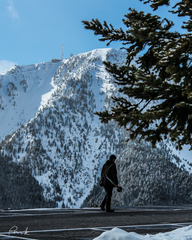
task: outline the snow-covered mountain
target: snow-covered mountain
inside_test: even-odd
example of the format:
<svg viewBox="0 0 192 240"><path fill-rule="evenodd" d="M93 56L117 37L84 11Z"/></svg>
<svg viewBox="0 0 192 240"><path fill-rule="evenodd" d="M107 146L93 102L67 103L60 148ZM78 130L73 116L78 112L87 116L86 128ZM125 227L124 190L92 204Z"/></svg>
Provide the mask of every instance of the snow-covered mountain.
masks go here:
<svg viewBox="0 0 192 240"><path fill-rule="evenodd" d="M1 154L0 159L7 169L7 158L10 164L10 157L15 165L11 167L9 174L16 169L27 172L24 177L29 176L35 187L30 192L38 192L38 198L42 199L43 205L39 199L38 206L45 206L47 201L47 206L70 207L80 207L90 195L97 183L102 165L107 158L112 154L116 154L124 165L125 158L125 153L129 152L131 157L133 143L128 145L125 141L127 137L127 132L120 128L113 122L106 124L102 124L97 116L93 112L103 110L107 108L112 104L111 96L117 92L117 88L112 81L112 77L105 69L103 62L105 60L117 63L120 65L126 62L126 52L121 50L107 49L98 49L87 53L83 53L61 61L54 61L26 66L16 66L0 77L0 120L1 124L0 135L2 141L0 145L1 149ZM29 205L23 204L17 205L20 207L30 207L31 200L30 198ZM3 179L0 178L0 188L3 188ZM125 167L120 167L120 171L124 171L128 165ZM29 182L28 180L25 189L29 189ZM18 181L15 176L11 181ZM137 151L144 151L145 147ZM10 203L13 207L15 203Z"/></svg>
<svg viewBox="0 0 192 240"><path fill-rule="evenodd" d="M168 147L164 144L162 144L161 148L157 148L153 149L144 142L139 144L135 142L129 141L126 149L125 149L118 158L116 162L118 175L119 184L123 187L123 193L118 193L114 188L114 192L112 200L112 205L118 207L145 205L161 205L192 204L192 176L189 172L185 170L185 166L179 158L173 156ZM90 194L83 203L83 207L100 206L101 203L105 195L105 191L103 190L96 184ZM174 158L177 164L173 163Z"/></svg>
<svg viewBox="0 0 192 240"><path fill-rule="evenodd" d="M119 154L125 147L125 138L123 130L117 128L115 124L111 123L106 125L101 124L99 118L93 113L108 107L111 103L111 96L116 89L114 85L111 81L111 76L107 73L103 64L104 60L116 61L120 64L125 61L125 52L111 49L104 49L93 51L75 56L57 63L46 63L22 67L16 66L4 75L1 76L2 92L2 116L1 120L4 124L1 135L2 137L15 131L12 135L8 136L2 144L2 155L12 157L13 161L23 166L28 167L41 186L43 186L45 199L57 201L59 206L77 207L81 205L83 201L93 187L95 183L102 164L111 153ZM3 117L8 119L4 122Z"/></svg>
<svg viewBox="0 0 192 240"><path fill-rule="evenodd" d="M25 124L34 117L36 113L37 113L43 99L43 95L50 91L53 87L51 84L51 80L56 72L62 61L58 61L57 63L51 62L37 64L24 66L20 66L16 65L4 74L0 76L0 120L1 124L0 133L0 140L3 140L6 135L11 134L16 130L23 124Z"/></svg>

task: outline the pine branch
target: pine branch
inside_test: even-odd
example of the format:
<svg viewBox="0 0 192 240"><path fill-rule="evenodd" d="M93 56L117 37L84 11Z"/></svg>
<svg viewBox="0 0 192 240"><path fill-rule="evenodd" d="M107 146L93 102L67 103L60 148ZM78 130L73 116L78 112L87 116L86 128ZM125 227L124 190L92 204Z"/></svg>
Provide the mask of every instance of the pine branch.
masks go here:
<svg viewBox="0 0 192 240"><path fill-rule="evenodd" d="M122 21L128 30L117 29L105 22L102 25L97 19L90 22L83 21L85 28L94 31L94 34L101 36L100 41L106 41L108 46L112 41L120 41L127 52L127 62L122 66L118 66L109 62L104 62L107 70L114 78L114 83L118 85L119 89L118 97L113 95L114 106L104 112L96 113L100 118L102 122L106 123L111 120L115 120L119 125L131 130L130 137L132 139L139 137L151 142L153 146L164 137L170 136L172 141L176 143L179 149L185 144L192 144L192 59L192 16L192 2L187 0L182 0L174 5L171 12L180 16L187 16L191 19L183 23L182 27L186 29L188 33L182 34L172 30L173 22L166 19L161 19L159 16L137 11L131 8ZM170 0L139 0L145 3L150 3L154 11L164 5L170 5Z"/></svg>

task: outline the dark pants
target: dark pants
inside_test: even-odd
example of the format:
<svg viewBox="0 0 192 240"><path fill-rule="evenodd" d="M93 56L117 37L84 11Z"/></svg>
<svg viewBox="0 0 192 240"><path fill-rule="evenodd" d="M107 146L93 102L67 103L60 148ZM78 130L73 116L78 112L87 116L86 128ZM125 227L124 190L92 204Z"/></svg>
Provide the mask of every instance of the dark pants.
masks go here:
<svg viewBox="0 0 192 240"><path fill-rule="evenodd" d="M105 187L106 194L105 197L102 202L101 206L105 207L106 205L106 211L109 211L111 208L111 202L112 192L113 188L109 187L111 188L107 188Z"/></svg>

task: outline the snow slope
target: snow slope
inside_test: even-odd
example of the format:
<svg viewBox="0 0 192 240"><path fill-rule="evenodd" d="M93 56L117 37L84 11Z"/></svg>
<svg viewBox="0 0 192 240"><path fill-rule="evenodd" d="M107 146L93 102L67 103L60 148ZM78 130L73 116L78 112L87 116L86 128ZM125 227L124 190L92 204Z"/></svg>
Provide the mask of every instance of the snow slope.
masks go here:
<svg viewBox="0 0 192 240"><path fill-rule="evenodd" d="M24 168L29 168L32 174L43 188L45 199L55 202L58 207L80 207L97 182L102 165L109 155L114 153L118 156L126 149L127 145L125 142L127 132L118 128L114 122L104 125L94 113L108 108L112 103L111 96L117 92L117 88L112 81L112 77L105 69L103 62L105 60L117 63L120 65L126 62L126 52L121 50L107 49L97 49L87 53L83 53L55 63L51 62L36 64L28 66L16 66L0 77L0 120L1 124L0 135L1 139L5 139L1 144L1 152L2 156L8 156L12 158L14 162L20 165Z"/></svg>
<svg viewBox="0 0 192 240"><path fill-rule="evenodd" d="M40 87L47 81L49 85L45 85L41 88L46 90L38 101L31 101L30 109L39 108L35 116L31 116L31 120L19 128L11 137L6 140L2 149L2 154L12 157L14 161L22 165L31 169L33 175L44 189L44 195L46 199L57 202L58 207L79 207L91 190L96 182L102 164L111 153L119 154L125 147L125 140L124 131L116 127L114 123L103 125L94 113L108 107L111 103L111 96L116 89L111 81L111 77L104 67L103 60L112 60L121 64L125 61L125 52L111 49L101 49L71 57L57 64L57 69L52 78L48 77L48 71L44 73L44 81L42 81ZM34 79L27 82L28 90L27 95L33 97L36 91L37 86L33 88ZM14 96L14 102L21 93L25 96L25 92L14 90L14 87L11 92L11 96ZM26 112L29 106L24 106ZM19 101L15 105L21 106ZM16 82L22 82L18 78Z"/></svg>
<svg viewBox="0 0 192 240"><path fill-rule="evenodd" d="M44 94L48 92L53 88L51 84L51 80L58 68L62 62L60 61L57 63L49 62L30 65L24 66L20 66L16 65L4 74L0 75L0 120L1 124L0 133L0 140L3 140L5 136L17 130L20 125L25 124L34 117L38 110L40 106Z"/></svg>

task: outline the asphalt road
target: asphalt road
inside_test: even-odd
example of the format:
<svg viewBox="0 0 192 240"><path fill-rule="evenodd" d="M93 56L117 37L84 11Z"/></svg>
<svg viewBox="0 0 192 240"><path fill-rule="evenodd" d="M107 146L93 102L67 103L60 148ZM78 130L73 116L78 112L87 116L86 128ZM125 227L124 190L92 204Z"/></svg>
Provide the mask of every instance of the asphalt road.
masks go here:
<svg viewBox="0 0 192 240"><path fill-rule="evenodd" d="M132 207L124 209L118 209L113 213L106 213L97 208L83 209L48 209L0 210L0 239L9 240L16 240L20 239L25 240L59 240L63 239L70 240L90 240L98 236L103 232L107 230L110 230L114 227L118 227L129 232L136 232L142 234L154 234L160 232L170 231L177 228L185 226L192 225L192 206L179 206L149 207L145 206L143 207Z"/></svg>

